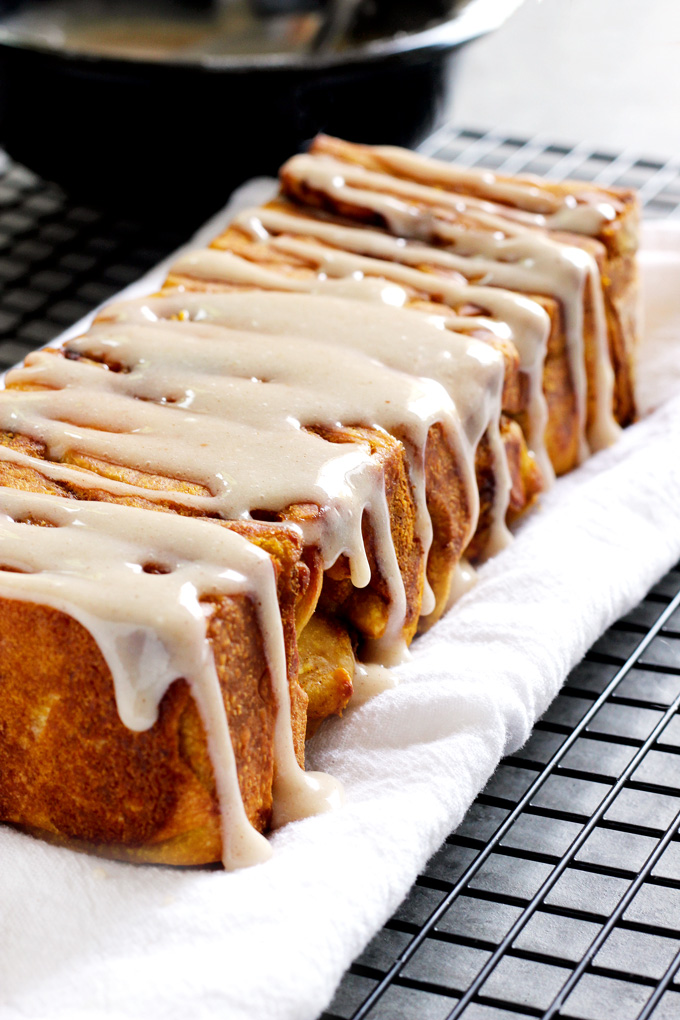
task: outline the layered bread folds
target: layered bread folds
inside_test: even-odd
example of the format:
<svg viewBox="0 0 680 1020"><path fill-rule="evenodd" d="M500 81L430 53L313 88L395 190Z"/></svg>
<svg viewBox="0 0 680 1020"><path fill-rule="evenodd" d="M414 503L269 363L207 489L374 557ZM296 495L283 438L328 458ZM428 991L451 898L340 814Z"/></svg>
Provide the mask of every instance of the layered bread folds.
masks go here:
<svg viewBox="0 0 680 1020"><path fill-rule="evenodd" d="M368 147L320 136L306 155L294 157L281 169L283 192L304 203L412 242L425 241L447 255L430 256L434 265L459 270L471 283L479 280L541 298L553 322L547 354L551 373L544 388L549 407L548 448L559 474L572 468L585 454L584 444L565 444L562 428L553 439L550 419L564 417L564 402L558 397L551 408L556 380L560 394L568 377L579 417L586 422L586 438L593 449L610 441L610 404L617 422L624 426L635 419L632 361L637 338L637 275L635 257L638 242L639 210L635 193L629 189L597 187L583 182L545 182L530 176L507 177L451 166L391 147ZM555 363L566 358L568 367L560 372ZM581 353L575 357L580 337ZM608 361L614 374L604 369Z"/></svg>
<svg viewBox="0 0 680 1020"><path fill-rule="evenodd" d="M321 138L281 170L282 194L267 206L243 211L211 246L178 258L159 294L106 306L87 334L33 354L9 374L0 401L0 532L5 540L0 576L0 818L60 843L129 860L239 867L267 856L266 830L333 805L339 794L331 779L304 773L304 737L350 704L356 685L401 659L417 631L432 625L474 578L474 564L503 549L515 524L552 480L610 442L634 417L636 204L632 193L459 170L406 152Z"/></svg>

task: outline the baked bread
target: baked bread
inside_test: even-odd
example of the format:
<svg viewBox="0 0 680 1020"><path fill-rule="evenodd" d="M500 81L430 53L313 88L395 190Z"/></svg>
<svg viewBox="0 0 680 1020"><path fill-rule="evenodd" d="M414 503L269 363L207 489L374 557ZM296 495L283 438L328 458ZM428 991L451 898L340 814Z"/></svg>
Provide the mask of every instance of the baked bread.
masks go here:
<svg viewBox="0 0 680 1020"><path fill-rule="evenodd" d="M330 780L303 773L304 736L350 703L358 663L398 662L412 638L445 611L470 576L467 564L495 553L509 540L508 526L525 514L549 480L616 435L615 416L624 424L634 413L628 397L634 329L630 305L633 202L621 199L620 224L572 243L530 219L516 195L534 186L496 181L492 212L463 174L471 198L462 212L440 196L451 183L444 170L412 157L320 138L310 156L293 158L281 173L287 197L243 214L209 248L176 261L160 294L107 306L87 334L34 354L9 374L0 401L0 515L6 550L0 573L0 776L0 819L69 845L131 860L238 867L267 853L260 832L306 813L326 809L338 795ZM534 252L541 272L486 255L482 282L479 250L450 250L454 227L471 244ZM567 302L564 280L552 286L545 273L550 251L561 268L573 259L581 282ZM401 238L383 208L417 179ZM609 300L617 326L607 339L599 265L619 275ZM364 190L351 192L326 170L356 167Z"/></svg>
<svg viewBox="0 0 680 1020"><path fill-rule="evenodd" d="M553 323L548 351L549 375L544 388L550 411L546 445L559 474L570 469L587 454L586 444L564 443L562 399L553 404L553 394L563 391L555 382L563 377L554 363L565 356L579 416L586 424L586 437L593 450L612 440L612 415L623 426L635 419L632 365L637 336L637 276L635 260L640 209L632 189L600 188L581 182L543 182L533 177L500 177L489 172L457 168L394 148L361 146L320 135L308 155L293 157L280 171L284 192L297 200L366 225L375 225L393 235L427 243L440 251L431 259L434 266L446 265L473 281L482 276L486 283L541 297Z"/></svg>

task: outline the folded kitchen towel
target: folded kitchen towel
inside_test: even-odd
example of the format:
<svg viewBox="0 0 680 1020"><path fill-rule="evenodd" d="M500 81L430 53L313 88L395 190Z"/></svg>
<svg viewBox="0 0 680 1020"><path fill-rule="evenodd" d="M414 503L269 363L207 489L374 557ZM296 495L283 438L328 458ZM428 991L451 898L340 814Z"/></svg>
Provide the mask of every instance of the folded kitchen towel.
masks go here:
<svg viewBox="0 0 680 1020"><path fill-rule="evenodd" d="M55 848L8 829L0 830L0 1017L176 1020L314 1020L327 1004L345 968L395 908L430 855L455 826L502 756L520 747L574 665L606 627L634 605L680 557L680 232L667 226L647 230L643 262L648 288L648 332L641 351L640 392L645 418L623 434L619 442L558 483L519 530L514 543L480 570L478 584L431 632L415 642L411 661L398 669L401 684L331 722L309 743L309 767L330 771L344 782L346 804L334 813L291 824L272 836L273 860L239 873L117 864Z"/></svg>

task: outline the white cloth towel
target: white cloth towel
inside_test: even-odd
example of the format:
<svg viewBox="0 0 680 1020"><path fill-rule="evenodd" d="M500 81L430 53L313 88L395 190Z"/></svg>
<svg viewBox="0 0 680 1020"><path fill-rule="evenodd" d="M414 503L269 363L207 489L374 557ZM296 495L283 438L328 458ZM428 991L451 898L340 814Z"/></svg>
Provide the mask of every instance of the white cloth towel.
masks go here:
<svg viewBox="0 0 680 1020"><path fill-rule="evenodd" d="M479 583L433 631L415 643L412 662L400 668L401 685L328 725L310 745L309 763L342 779L347 804L337 812L290 825L272 836L275 854L271 862L237 873L128 866L56 849L6 828L0 831L0 1013L1 1017L176 1020L314 1020L327 1004L345 968L395 909L429 856L456 825L503 755L520 747L572 668L605 628L633 606L680 557L680 231L667 226L647 230L644 264L648 295L648 335L641 351L640 394L646 418L623 434L619 442L558 483L519 530L515 543L480 570Z"/></svg>

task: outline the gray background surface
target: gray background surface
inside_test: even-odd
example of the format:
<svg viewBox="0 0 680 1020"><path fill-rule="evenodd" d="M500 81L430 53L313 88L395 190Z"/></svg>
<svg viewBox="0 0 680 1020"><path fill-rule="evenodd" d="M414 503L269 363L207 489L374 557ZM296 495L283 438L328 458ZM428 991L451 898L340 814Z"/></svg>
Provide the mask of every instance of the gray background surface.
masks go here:
<svg viewBox="0 0 680 1020"><path fill-rule="evenodd" d="M461 56L452 112L457 124L469 127L497 128L504 133L539 136L562 142L582 142L610 150L632 150L650 156L680 156L680 0L526 0L522 7L494 34L475 43Z"/></svg>

